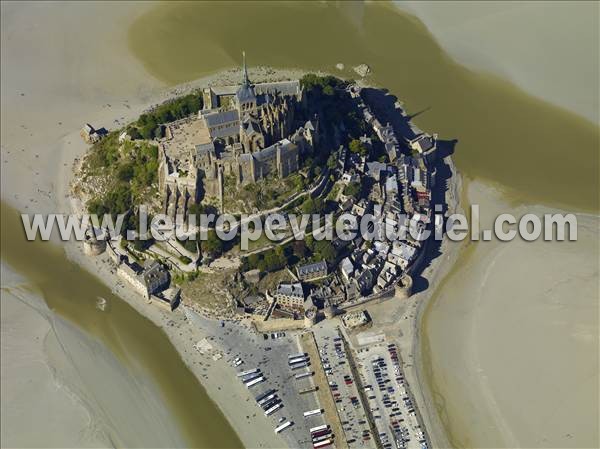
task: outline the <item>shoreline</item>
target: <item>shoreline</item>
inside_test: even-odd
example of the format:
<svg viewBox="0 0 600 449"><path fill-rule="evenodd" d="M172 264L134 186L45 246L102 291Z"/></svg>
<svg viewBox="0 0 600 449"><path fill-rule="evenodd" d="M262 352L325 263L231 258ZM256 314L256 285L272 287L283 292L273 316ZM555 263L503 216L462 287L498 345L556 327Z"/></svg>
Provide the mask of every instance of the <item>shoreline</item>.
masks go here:
<svg viewBox="0 0 600 449"><path fill-rule="evenodd" d="M91 260L85 255L77 242L72 242L65 247L67 257L87 271L94 274L100 282L111 288L114 294L134 308L136 312L149 320L166 335L174 349L213 403L223 414L246 448L268 447L273 448L283 447L282 442L273 432L269 422L261 416L255 421L248 423L245 417L255 415L258 409L253 402L248 403L247 396L251 395L237 379L235 369L227 363L225 357L218 361L213 361L207 356L201 356L192 347L197 341L219 334L212 334L191 324L186 314L186 308L168 312L153 304L149 304L119 277L111 272L110 261L106 258L102 260ZM214 324L213 331L218 329L218 320L211 320L201 317L204 322ZM217 352L226 353L230 348L220 347L212 340L211 345L217 346ZM208 373L203 372L204 367L208 367Z"/></svg>
<svg viewBox="0 0 600 449"><path fill-rule="evenodd" d="M460 257L431 294L428 304L423 308L421 354L422 380L449 439L453 447L535 447L546 443L565 447L593 447L597 445L597 433L589 432L597 428L598 408L590 398L597 397L598 324L597 315L598 283L597 236L590 231L598 224L598 215L578 213L578 242L492 242L470 244L460 253ZM482 205L481 226L486 228L497 214L509 211L518 216L527 213L541 214L566 212L539 205L514 205L495 186L471 180L464 185L465 207L472 203ZM512 260L521 260L527 270ZM556 354L561 354L561 363L556 363ZM561 403L560 409L553 406L558 399Z"/></svg>
<svg viewBox="0 0 600 449"><path fill-rule="evenodd" d="M232 407L232 401L217 392L214 387L218 385L216 379L200 374L194 367L193 352L186 350L185 344L177 334L170 331L167 324L174 314L181 314L180 308L174 312L166 313L154 305L146 303L144 299L120 278L111 272L111 264L106 255L88 257L84 255L81 242L72 241L64 245L68 258L95 275L104 284L111 288L111 281L119 287L112 291L137 310L140 314L149 319L165 333L180 357L189 368L234 429L246 447L261 447L257 444L264 441L265 432L272 434L268 421L259 416L265 427L253 436L245 424L243 414L256 412L254 404L246 411L240 410L237 405ZM404 347L400 352L414 355L416 363L415 372L411 369L406 369L407 379L421 415L425 420L426 430L437 447L446 447L448 441L444 428L439 422L436 415L429 410L431 393L421 377L418 365L420 358L419 337L421 325L421 314L429 302L433 292L431 286L412 300L417 302L417 316L411 321L412 339L408 348ZM239 71L235 69L230 69L180 85L169 87L155 98L152 104L160 103L160 99L168 99L175 95L183 95L201 86L234 82ZM454 245L445 238L442 245L442 254L423 270L434 284L442 280L452 268L460 253L461 245ZM452 212L461 209L460 198L463 180L449 155L445 162L451 161L450 165L452 174L446 194L446 199ZM250 70L251 75L262 80L266 73L271 75L268 79L283 79L302 75L305 71L297 69L276 69L269 67L260 67ZM77 198L72 197L70 189L61 195L74 213L80 213L81 207ZM215 375L217 379L229 378L231 384L237 384L233 368L226 366L219 370ZM205 338L206 334L187 326L195 341ZM281 447L274 445L279 441L277 437L266 447ZM69 170L69 180L73 179L74 170ZM218 322L205 317L200 319ZM446 262L452 260L450 267ZM65 186L71 186L71 180ZM245 396L242 390L239 396ZM386 307L386 300L381 304ZM226 348L220 348L222 353Z"/></svg>
<svg viewBox="0 0 600 449"><path fill-rule="evenodd" d="M188 322L188 313L198 314L184 305L172 312L167 312L153 304L149 304L128 284L114 273L111 262L106 253L99 256L85 256L81 242L69 241L61 243L68 258L93 275L143 316L155 324L167 337L178 355L189 369L215 405L223 414L246 448L268 447L273 448L286 447L280 435L275 435L269 421L260 415L257 420L248 422L247 417L256 415L259 410L253 402L248 402L248 396L253 397L236 378L236 370L227 364L224 358L218 361L206 361L192 348L193 344L211 335ZM127 119L132 120L149 107L176 96L183 95L199 87L232 83L239 77L239 70L233 68L159 91L142 110L131 109L134 116ZM78 213L82 210L78 199L72 196L70 188L75 173L68 161L69 154L63 153L67 166L63 163L66 173L60 173L56 179L68 180L62 187L60 209ZM251 75L259 79L277 80L300 76L304 71L293 69L275 69L268 67L257 67L249 70ZM219 321L198 315L201 321L214 324L213 332L217 329ZM221 353L229 352L231 348L216 346ZM208 366L209 374L204 374L200 367ZM78 133L74 130L72 138L79 138ZM75 160L79 159L84 155L80 153ZM179 331L186 332L185 338ZM90 150L86 144L85 152ZM169 323L177 322L175 327Z"/></svg>
<svg viewBox="0 0 600 449"><path fill-rule="evenodd" d="M394 6L404 12L414 16L425 25L440 45L456 62L470 69L508 80L526 92L553 105L566 109L597 125L599 118L597 99L598 95L598 6L584 1L567 2L526 2L516 3L488 2L468 5L459 1L450 1L443 4L429 1L396 1ZM545 43L551 40L556 44L551 53L543 52ZM504 31L508 25L512 28L511 36L507 37ZM591 58L581 59L583 54L597 55ZM517 43L521 47L519 52L512 51ZM579 67L579 71L573 72L569 67ZM535 20L541 16L545 17L544 21Z"/></svg>
<svg viewBox="0 0 600 449"><path fill-rule="evenodd" d="M413 332L412 339L413 369L407 371L407 376L412 385L416 385L416 399L431 439L433 447L438 447L442 448L451 447L450 438L436 408L433 390L423 363L423 347L424 321L426 313L434 298L434 294L451 271L465 251L466 242L451 242L445 237L442 243L439 266L431 270L429 280L430 284L425 293L425 297L419 301L412 326ZM447 193L449 208L449 213L464 213L465 205L462 201L467 184L452 162L451 168L452 176L450 183L451 187Z"/></svg>
<svg viewBox="0 0 600 449"><path fill-rule="evenodd" d="M113 11L89 4L71 8L67 18L59 8L50 8L45 5L2 5L3 27L8 16L14 19L13 27L7 27L2 40L3 59L18 50L28 55L29 48L21 49L15 42L22 33L30 33L31 42L39 40L49 49L47 58L61 60L69 50L79 57L84 48L86 57L76 62L81 66L78 78L62 77L72 64L64 63L65 70L52 71L51 77L40 74L37 59L27 59L27 64L10 70L3 65L2 75L2 158L3 214L14 207L21 212L59 213L71 210L68 195L73 165L88 149L79 136L79 130L85 121L109 128L114 128L135 119L143 109L194 87L193 82L176 87L165 85L146 73L127 48L114 41L126 40L128 25L145 10L136 4ZM176 352L213 403L208 409L215 407L222 412L246 447L260 447L263 442L272 447L284 447L267 420L249 426L244 416L258 412L254 404L241 401L249 393L236 379L232 369L223 369L224 360L209 368L211 375L204 380L202 370L191 358L197 354L191 347L200 337L187 344L177 330L167 324L170 318L153 305L148 305L131 291L119 291L119 295L142 316L152 321L168 338ZM80 242L57 246L87 272L98 278L98 268L94 261L84 260ZM98 63L84 59L97 48L97 56L104 57L111 67L128 65L126 71L118 76L104 76L105 70L91 71ZM19 19L51 21L50 30L35 31L19 28ZM66 34L82 35L83 39L56 46L45 36L48 31L59 38ZM81 21L72 22L73 16L91 14L99 19L93 28ZM105 266L100 282L112 289L115 280ZM45 110L33 105L35 94L50 106ZM47 84L57 85L56 90L69 92L57 99ZM232 398L219 391L225 384L236 397ZM19 78L21 70L29 70L33 79ZM108 41L117 51L101 46ZM3 351L3 357L16 357L12 353ZM196 81L203 84L215 75ZM65 431L65 435L79 431L74 428ZM48 405L60 409L64 405L54 403Z"/></svg>

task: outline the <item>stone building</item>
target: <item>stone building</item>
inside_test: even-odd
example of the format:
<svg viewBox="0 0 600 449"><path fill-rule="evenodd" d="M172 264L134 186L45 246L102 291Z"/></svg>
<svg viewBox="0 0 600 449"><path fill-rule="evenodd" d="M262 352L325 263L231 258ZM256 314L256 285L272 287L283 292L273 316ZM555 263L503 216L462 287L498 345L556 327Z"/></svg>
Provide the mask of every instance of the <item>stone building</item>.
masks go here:
<svg viewBox="0 0 600 449"><path fill-rule="evenodd" d="M297 274L299 279L303 281L307 281L321 278L327 276L328 267L326 261L317 262L304 265L297 268Z"/></svg>
<svg viewBox="0 0 600 449"><path fill-rule="evenodd" d="M121 262L117 269L117 274L126 280L141 294L147 299L167 288L170 280L168 271L158 261L150 260L146 261L143 268L136 263Z"/></svg>
<svg viewBox="0 0 600 449"><path fill-rule="evenodd" d="M165 212L173 213L181 208L185 211L190 200L198 201L201 195L222 198L224 176L233 176L240 185L253 183L268 176L285 177L299 170L299 155L312 153L318 140L318 119L300 122L296 118L304 107L305 100L299 80L252 84L248 77L244 56L241 84L236 86L208 87L203 90L204 107L196 117L179 121L167 126L166 137L161 144L161 162L159 172L159 186L165 198Z"/></svg>
<svg viewBox="0 0 600 449"><path fill-rule="evenodd" d="M81 136L86 143L91 144L95 143L102 139L107 133L107 130L104 128L96 129L91 125L88 122L82 129L80 133Z"/></svg>
<svg viewBox="0 0 600 449"><path fill-rule="evenodd" d="M273 298L282 308L294 310L301 310L304 308L305 296L303 288L301 283L280 283L274 293Z"/></svg>

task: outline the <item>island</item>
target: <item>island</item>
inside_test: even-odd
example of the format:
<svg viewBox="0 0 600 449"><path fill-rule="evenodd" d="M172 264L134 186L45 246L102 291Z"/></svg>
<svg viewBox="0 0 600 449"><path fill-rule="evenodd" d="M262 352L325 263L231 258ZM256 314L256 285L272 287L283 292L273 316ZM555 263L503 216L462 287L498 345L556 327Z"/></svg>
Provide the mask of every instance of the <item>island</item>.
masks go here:
<svg viewBox="0 0 600 449"><path fill-rule="evenodd" d="M203 86L152 107L127 125L111 131L86 124L80 134L91 148L78 163L71 191L80 206L78 213L125 219L117 236L104 224L90 227L83 242L84 253L92 258L106 253L117 274L146 301L192 322L210 323L215 334L235 326L237 336L208 337L194 343L195 351L215 361L225 359L264 416L292 447L429 447L430 440L404 372L405 366L396 343L386 337L366 307L372 305L407 301L415 289L424 289L420 273L439 255L441 241L432 237L441 232L444 217L448 214L448 192L454 171L451 157L454 143L419 130L396 97L364 80L344 80L328 74L305 73L301 78L270 81L251 80L244 57L238 84ZM239 219L233 230L241 231L250 221L266 230L273 215L285 218L286 225L278 229L278 238L245 238L239 233L225 241L218 236L227 226L214 221L204 224L199 217L226 215ZM159 240L140 228L141 215L169 217L184 229ZM358 221L370 216L367 239L363 232L343 233L327 238L335 220L350 216ZM298 231L292 216L318 216ZM262 358L247 357L259 349Z"/></svg>

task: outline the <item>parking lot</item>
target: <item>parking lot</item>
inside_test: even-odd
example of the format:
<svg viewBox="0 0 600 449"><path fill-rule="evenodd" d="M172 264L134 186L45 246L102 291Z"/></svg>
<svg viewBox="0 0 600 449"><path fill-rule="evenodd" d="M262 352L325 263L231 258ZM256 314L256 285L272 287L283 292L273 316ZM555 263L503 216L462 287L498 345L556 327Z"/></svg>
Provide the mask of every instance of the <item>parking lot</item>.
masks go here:
<svg viewBox="0 0 600 449"><path fill-rule="evenodd" d="M407 390L407 386L398 356L397 349L394 344L381 343L369 346L358 351L358 360L361 372L361 376L371 411L378 433L377 437L384 449L427 449L428 446L412 401Z"/></svg>
<svg viewBox="0 0 600 449"><path fill-rule="evenodd" d="M238 378L239 384L249 392L246 401L255 403L256 413L249 418L256 419L266 419L271 423L273 430L285 421L291 421L293 425L283 430L280 434L290 447L313 448L309 428L325 423L319 415L304 419L304 412L320 408L315 392L301 393L299 392L311 388L312 376L297 380L293 375L313 371L312 361L308 367L292 371L288 363L288 355L302 352L296 335L288 332L273 338L264 339L264 335L249 327L227 324L216 332L212 338L223 350L223 360L237 373L256 369L260 371L265 380L248 388L244 386L242 378ZM282 406L269 416L265 416L263 408L256 402L256 398L272 389Z"/></svg>
<svg viewBox="0 0 600 449"><path fill-rule="evenodd" d="M351 370L343 341L336 327L329 324L324 324L315 332L315 336L324 370L327 376L329 387L334 398L340 420L342 424L345 439L349 448L376 448L376 443L371 432L367 416L360 397L357 385Z"/></svg>
<svg viewBox="0 0 600 449"><path fill-rule="evenodd" d="M274 429L283 421L289 421L294 424L282 432L283 438L295 447L312 448L310 437L309 428L322 423L322 418L317 417L304 418L304 412L320 408L314 392L301 394L300 391L310 389L311 381L310 377L297 380L294 376L300 372L308 372L312 369L310 365L306 368L292 371L288 364L288 355L300 352L296 337L287 336L274 339L265 340L261 334L257 338L262 354L251 354L244 359L243 352L239 355L246 362L237 370L259 368L264 375L265 381L250 388L254 398L267 391L274 389L283 406L269 416L264 418L271 421ZM263 410L257 403L257 409L264 414ZM255 359L252 355L261 355Z"/></svg>

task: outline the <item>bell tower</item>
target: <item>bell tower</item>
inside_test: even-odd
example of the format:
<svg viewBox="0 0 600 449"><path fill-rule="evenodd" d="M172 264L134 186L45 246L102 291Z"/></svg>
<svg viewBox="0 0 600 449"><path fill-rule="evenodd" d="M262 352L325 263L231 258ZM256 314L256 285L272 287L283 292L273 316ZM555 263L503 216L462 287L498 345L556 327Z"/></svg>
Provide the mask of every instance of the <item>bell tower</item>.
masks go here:
<svg viewBox="0 0 600 449"><path fill-rule="evenodd" d="M246 62L246 58L245 51L242 52L243 56L242 75L242 86L249 86L250 82L249 81L247 70Z"/></svg>

